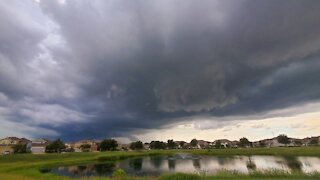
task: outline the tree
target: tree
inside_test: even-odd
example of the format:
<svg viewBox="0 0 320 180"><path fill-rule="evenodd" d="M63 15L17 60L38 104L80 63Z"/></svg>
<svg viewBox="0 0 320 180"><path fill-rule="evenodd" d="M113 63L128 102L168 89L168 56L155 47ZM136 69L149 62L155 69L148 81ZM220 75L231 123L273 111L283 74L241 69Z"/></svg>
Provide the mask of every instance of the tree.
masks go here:
<svg viewBox="0 0 320 180"><path fill-rule="evenodd" d="M139 150L143 149L143 143L140 141L135 141L137 142L133 142L130 144L130 148L134 150Z"/></svg>
<svg viewBox="0 0 320 180"><path fill-rule="evenodd" d="M196 139L192 139L190 143L192 145L190 146L196 147L198 145L198 141Z"/></svg>
<svg viewBox="0 0 320 180"><path fill-rule="evenodd" d="M66 147L64 143L64 142L59 139L58 139L54 141L49 144L46 148L46 152L53 153L59 153L63 151Z"/></svg>
<svg viewBox="0 0 320 180"><path fill-rule="evenodd" d="M103 151L111 151L109 150L113 151L116 150L116 149L118 145L116 140L112 139L106 139L102 141L100 145L100 150Z"/></svg>
<svg viewBox="0 0 320 180"><path fill-rule="evenodd" d="M167 145L167 144L162 141L151 141L150 146L151 149L166 149Z"/></svg>
<svg viewBox="0 0 320 180"><path fill-rule="evenodd" d="M215 147L215 148L220 149L222 146L221 141L219 139L217 142L216 140Z"/></svg>
<svg viewBox="0 0 320 180"><path fill-rule="evenodd" d="M239 142L239 146L242 147L247 147L251 145L251 142L246 138L244 137L240 139Z"/></svg>
<svg viewBox="0 0 320 180"><path fill-rule="evenodd" d="M287 135L283 134L279 134L281 135L277 136L277 141L282 144L286 144L284 145L288 146L286 145L290 143L289 137L288 139Z"/></svg>
<svg viewBox="0 0 320 180"><path fill-rule="evenodd" d="M13 149L14 153L27 153L27 144L17 144L13 146Z"/></svg>
<svg viewBox="0 0 320 180"><path fill-rule="evenodd" d="M176 143L172 140L168 140L167 143L167 145L169 149L173 149L177 147L177 143Z"/></svg>
<svg viewBox="0 0 320 180"><path fill-rule="evenodd" d="M89 144L82 144L81 146L80 144L80 149L84 152L89 152L91 147L91 145Z"/></svg>

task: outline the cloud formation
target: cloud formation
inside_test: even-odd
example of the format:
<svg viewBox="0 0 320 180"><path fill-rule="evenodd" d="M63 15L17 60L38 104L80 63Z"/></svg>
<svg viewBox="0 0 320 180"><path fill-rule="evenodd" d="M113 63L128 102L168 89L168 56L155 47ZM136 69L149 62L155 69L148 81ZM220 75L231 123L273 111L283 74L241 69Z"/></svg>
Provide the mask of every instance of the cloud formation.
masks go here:
<svg viewBox="0 0 320 180"><path fill-rule="evenodd" d="M223 121L228 121L226 117L235 116L254 116L276 110L319 101L320 93L320 66L319 62L320 38L320 2L316 0L306 1L267 1L241 0L236 2L214 1L134 1L78 1L74 0L58 1L33 1L9 1L0 3L0 117L0 121L8 123L17 122L29 127L48 129L58 135L72 139L84 137L101 138L107 136L127 136L142 129L151 129L164 127L193 117L209 117Z"/></svg>

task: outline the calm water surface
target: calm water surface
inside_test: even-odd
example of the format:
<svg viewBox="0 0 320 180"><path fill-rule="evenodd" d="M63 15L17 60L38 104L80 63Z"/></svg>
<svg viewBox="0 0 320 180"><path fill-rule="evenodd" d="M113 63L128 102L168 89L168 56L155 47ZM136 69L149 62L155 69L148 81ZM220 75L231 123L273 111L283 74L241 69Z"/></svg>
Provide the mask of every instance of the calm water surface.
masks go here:
<svg viewBox="0 0 320 180"><path fill-rule="evenodd" d="M306 173L316 172L320 172L320 158L316 157L289 157L267 156L241 156L225 157L203 156L195 156L187 154L179 154L171 156L150 156L133 158L118 162L112 162L72 166L66 166L49 169L48 171L59 175L74 177L91 176L110 176L115 169L120 168L124 170L129 175L143 176L148 175L159 175L162 173L173 173L177 172L194 173L214 174L218 171L224 170L233 171L237 171L243 173L248 173L253 170L281 170L291 172L292 170L299 171Z"/></svg>

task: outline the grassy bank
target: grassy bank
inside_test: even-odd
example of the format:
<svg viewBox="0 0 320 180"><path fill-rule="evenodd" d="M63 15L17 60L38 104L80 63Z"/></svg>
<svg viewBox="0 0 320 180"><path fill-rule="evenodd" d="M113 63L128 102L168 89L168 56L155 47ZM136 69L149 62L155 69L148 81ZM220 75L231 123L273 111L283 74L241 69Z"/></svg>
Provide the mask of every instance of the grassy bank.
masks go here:
<svg viewBox="0 0 320 180"><path fill-rule="evenodd" d="M263 172L255 171L248 174L243 174L238 172L226 171L220 171L218 172L214 175L207 175L187 174L182 173L170 174L163 175L157 178L160 180L170 180L187 179L200 180L221 179L318 179L320 178L320 174L319 173L315 173L309 174L307 175L300 172L294 172L290 173L282 171L278 171L274 170L276 171L267 171Z"/></svg>
<svg viewBox="0 0 320 180"><path fill-rule="evenodd" d="M224 149L202 150L156 150L148 151L114 152L83 153L50 154L43 154L39 155L27 154L21 154L4 156L0 156L0 179L24 179L28 180L39 179L50 179L54 180L59 179L68 179L70 178L58 176L50 173L39 173L39 169L45 167L62 166L76 164L81 164L106 161L116 161L131 157L154 155L164 155L185 152L200 155L227 156L240 155L265 155L288 156L320 156L320 147L302 147L300 148L264 148L242 149ZM265 178L269 177L276 178L288 178L293 179L300 178L320 178L319 174L306 175L299 172L291 174L283 172L255 172L248 175L241 174L234 172L220 172L214 176L191 175L183 174L165 175L158 177L130 177L130 179L205 179L220 178L218 179L227 178ZM93 177L89 179L107 179L105 178Z"/></svg>
<svg viewBox="0 0 320 180"><path fill-rule="evenodd" d="M264 155L285 156L320 156L320 147L283 147L279 148L247 148L221 149L201 150L196 150L191 153L201 155L224 156L243 155L249 156L252 155Z"/></svg>

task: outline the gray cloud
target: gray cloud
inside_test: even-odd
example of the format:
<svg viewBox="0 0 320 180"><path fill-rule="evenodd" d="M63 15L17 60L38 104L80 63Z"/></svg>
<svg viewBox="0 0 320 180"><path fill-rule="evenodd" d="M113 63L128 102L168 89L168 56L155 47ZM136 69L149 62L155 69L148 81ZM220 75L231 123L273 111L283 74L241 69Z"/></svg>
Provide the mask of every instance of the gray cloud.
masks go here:
<svg viewBox="0 0 320 180"><path fill-rule="evenodd" d="M1 12L0 41L0 92L12 105L0 103L0 107L7 109L6 122L11 121L35 125L38 121L38 127L46 128L68 137L73 138L84 136L100 137L109 136L124 136L140 129L158 128L185 118L207 116L223 120L230 116L252 116L280 108L288 108L294 105L319 101L319 78L320 22L319 1L268 1L258 2L251 0L245 0L233 2L217 1L138 1L134 2L122 1L97 1L91 2L67 0L64 5L57 1L23 2L13 1L0 3ZM44 116L47 112L51 112L52 118ZM18 108L17 112L12 110L13 104Z"/></svg>

